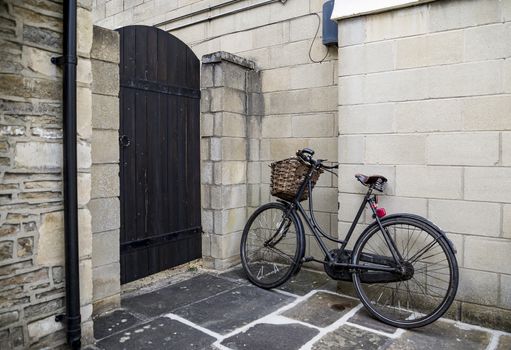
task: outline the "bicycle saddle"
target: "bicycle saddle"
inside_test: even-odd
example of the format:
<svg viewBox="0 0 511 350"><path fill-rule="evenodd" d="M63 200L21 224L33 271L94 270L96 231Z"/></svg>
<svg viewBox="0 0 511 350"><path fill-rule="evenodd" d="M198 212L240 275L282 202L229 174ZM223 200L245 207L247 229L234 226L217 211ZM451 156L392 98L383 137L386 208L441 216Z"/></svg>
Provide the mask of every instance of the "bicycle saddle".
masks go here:
<svg viewBox="0 0 511 350"><path fill-rule="evenodd" d="M382 185L388 181L384 176L380 175L373 175L369 176L361 174L357 174L356 173L355 178L364 185L367 186L378 184Z"/></svg>

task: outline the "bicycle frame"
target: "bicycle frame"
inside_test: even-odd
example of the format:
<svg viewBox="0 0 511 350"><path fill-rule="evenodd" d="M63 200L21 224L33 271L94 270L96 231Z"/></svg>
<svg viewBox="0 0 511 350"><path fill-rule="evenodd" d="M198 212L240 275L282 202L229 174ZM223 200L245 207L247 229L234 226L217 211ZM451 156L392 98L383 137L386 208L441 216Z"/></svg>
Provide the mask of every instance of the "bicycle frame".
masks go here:
<svg viewBox="0 0 511 350"><path fill-rule="evenodd" d="M290 202L290 211L297 211L305 221L307 225L311 230L316 240L328 260L324 261L312 258L306 261L313 261L332 266L353 269L392 272L399 272L402 266L402 257L396 247L394 242L387 231L383 226L376 212L375 206L376 196L372 194L373 190L373 186L370 186L347 233L343 240L338 240L333 238L322 230L316 220L314 215L312 193L312 185L311 178L315 169L312 166L306 177L301 185L297 194L292 202ZM396 268L385 267L381 266L373 266L369 267L365 265L361 265L350 263L337 263L320 236L340 244L341 244L340 251L344 252L367 204L371 209L374 217L382 232L396 265ZM299 200L307 187L309 195L309 208L310 216L308 216L306 211Z"/></svg>

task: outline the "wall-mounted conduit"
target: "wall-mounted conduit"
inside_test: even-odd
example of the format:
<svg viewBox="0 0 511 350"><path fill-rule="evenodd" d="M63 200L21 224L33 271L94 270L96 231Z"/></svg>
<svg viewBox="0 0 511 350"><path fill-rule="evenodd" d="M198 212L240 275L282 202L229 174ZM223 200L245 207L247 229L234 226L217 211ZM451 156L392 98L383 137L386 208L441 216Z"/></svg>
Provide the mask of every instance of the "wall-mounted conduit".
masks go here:
<svg viewBox="0 0 511 350"><path fill-rule="evenodd" d="M216 15L205 17L196 21L189 23L166 29L166 31L171 31L180 29L223 17L228 16L270 4L279 2L285 4L288 0L267 0L260 2L229 11L224 12ZM239 0L232 0L213 6L204 8L194 12L181 16L158 23L153 26L160 27L177 22L190 18L215 10L240 2Z"/></svg>

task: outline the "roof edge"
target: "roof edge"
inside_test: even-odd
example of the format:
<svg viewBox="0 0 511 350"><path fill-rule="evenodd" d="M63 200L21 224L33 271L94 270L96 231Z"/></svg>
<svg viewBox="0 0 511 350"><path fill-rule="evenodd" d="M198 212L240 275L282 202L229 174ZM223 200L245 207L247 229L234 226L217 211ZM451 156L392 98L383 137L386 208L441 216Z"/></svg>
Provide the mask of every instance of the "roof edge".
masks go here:
<svg viewBox="0 0 511 350"><path fill-rule="evenodd" d="M337 21L349 18L373 14L389 11L406 7L414 6L430 2L437 1L439 0L359 0L355 1L345 0L335 0L334 7L332 13L331 20Z"/></svg>

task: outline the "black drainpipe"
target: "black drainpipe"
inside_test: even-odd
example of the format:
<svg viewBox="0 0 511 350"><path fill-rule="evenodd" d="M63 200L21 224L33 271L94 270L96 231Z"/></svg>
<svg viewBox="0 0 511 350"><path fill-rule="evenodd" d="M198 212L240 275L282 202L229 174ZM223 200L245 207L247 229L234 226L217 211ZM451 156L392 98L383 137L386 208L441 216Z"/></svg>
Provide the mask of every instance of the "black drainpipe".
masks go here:
<svg viewBox="0 0 511 350"><path fill-rule="evenodd" d="M64 49L63 56L56 58L52 58L52 62L63 68L63 123L64 133L63 140L64 144L63 155L64 205L65 249L65 258L66 310L65 315L57 316L57 321L66 321L67 331L67 342L74 349L79 349L81 345L81 326L79 280L78 220L77 187L77 138L76 115L76 68L77 64L76 47L76 29L77 7L76 0L64 0L63 4L64 14Z"/></svg>

